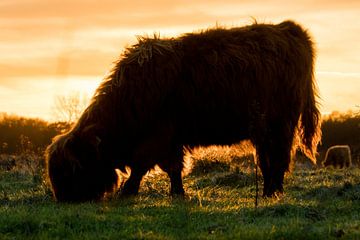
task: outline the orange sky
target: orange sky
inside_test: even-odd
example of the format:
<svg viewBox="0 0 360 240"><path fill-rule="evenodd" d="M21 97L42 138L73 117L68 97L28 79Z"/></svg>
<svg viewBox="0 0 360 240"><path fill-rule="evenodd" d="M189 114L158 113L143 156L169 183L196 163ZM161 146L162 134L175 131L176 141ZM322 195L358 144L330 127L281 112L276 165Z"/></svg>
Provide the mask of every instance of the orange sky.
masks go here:
<svg viewBox="0 0 360 240"><path fill-rule="evenodd" d="M83 92L90 95L111 67L111 63L120 55L126 45L136 42L135 35L151 34L158 31L162 36L175 36L182 33L220 25L229 27L246 25L253 22L252 17L260 22L277 23L287 19L293 19L308 28L315 40L318 51L316 74L321 96L322 112L326 113L335 110L345 111L350 109L359 110L355 105L360 105L360 0L301 0L297 1L281 0L232 0L228 1L222 0L176 0L128 1L100 0L0 0L0 112L5 112L54 120L54 113L51 109L54 105L54 100L56 96L74 92Z"/></svg>

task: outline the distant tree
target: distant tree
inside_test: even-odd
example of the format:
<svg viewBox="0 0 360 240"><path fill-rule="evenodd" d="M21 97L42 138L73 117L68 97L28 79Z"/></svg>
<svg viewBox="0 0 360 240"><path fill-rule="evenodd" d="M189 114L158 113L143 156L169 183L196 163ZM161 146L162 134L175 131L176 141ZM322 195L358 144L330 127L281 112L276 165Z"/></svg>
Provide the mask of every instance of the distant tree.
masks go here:
<svg viewBox="0 0 360 240"><path fill-rule="evenodd" d="M58 96L55 98L54 107L54 111L56 119L60 121L66 122L70 124L75 122L80 116L88 104L89 102L89 97L85 94L81 94L78 92L73 92L68 95L64 96Z"/></svg>

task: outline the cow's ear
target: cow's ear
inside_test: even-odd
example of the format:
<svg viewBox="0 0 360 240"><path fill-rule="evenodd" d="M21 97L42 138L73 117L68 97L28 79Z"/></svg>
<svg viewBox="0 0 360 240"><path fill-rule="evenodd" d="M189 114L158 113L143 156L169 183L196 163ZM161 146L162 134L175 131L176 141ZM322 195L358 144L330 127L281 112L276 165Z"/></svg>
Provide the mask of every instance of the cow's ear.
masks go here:
<svg viewBox="0 0 360 240"><path fill-rule="evenodd" d="M81 136L82 140L87 142L93 146L93 147L98 148L101 142L101 138L98 136L99 130L96 124L91 124L93 125L86 126L81 132Z"/></svg>

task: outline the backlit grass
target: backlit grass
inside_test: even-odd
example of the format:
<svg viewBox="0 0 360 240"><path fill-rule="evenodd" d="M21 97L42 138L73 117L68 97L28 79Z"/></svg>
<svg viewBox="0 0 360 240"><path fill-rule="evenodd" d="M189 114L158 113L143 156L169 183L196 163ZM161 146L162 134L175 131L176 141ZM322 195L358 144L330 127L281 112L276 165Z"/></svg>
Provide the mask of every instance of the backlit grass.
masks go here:
<svg viewBox="0 0 360 240"><path fill-rule="evenodd" d="M334 239L338 238L349 239L360 239L360 171L357 167L345 170L306 168L296 165L293 173L286 178L285 185L286 194L280 199L259 199L259 205L255 209L255 177L252 163L233 156L228 152L220 151L214 154L194 155L193 171L189 170L184 179L184 185L187 195L186 200L168 197L169 180L165 174L158 172L147 175L143 182L138 196L125 199L115 195L102 202L75 204L58 204L53 201L49 190L40 179L25 171L11 170L0 170L0 239ZM262 185L261 178L259 184L261 191Z"/></svg>

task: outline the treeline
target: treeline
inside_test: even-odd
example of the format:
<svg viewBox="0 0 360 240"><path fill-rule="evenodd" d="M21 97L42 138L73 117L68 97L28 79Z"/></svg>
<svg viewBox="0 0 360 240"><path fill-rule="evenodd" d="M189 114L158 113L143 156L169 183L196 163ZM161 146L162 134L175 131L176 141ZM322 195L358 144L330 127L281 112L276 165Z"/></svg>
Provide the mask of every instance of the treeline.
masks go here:
<svg viewBox="0 0 360 240"><path fill-rule="evenodd" d="M322 142L320 148L323 147L327 148L333 145L338 144L346 144L354 147L360 144L360 115L355 115L351 113L344 114L334 113L325 118L322 124L322 133L323 131Z"/></svg>
<svg viewBox="0 0 360 240"><path fill-rule="evenodd" d="M0 153L12 154L16 154L24 151L24 148L33 150L39 153L44 150L54 136L69 129L69 124L63 122L49 123L40 119L27 118L3 114L0 117ZM324 117L322 124L322 141L318 149L320 153L325 152L327 148L333 145L346 144L351 147L353 157L359 158L360 154L360 114L355 114L351 112L344 114L334 112L331 115Z"/></svg>
<svg viewBox="0 0 360 240"><path fill-rule="evenodd" d="M54 136L64 131L69 128L69 124L63 122L53 123L49 123L45 121L40 119L28 118L4 114L0 114L0 154L17 154L22 153L25 151L30 151L41 154Z"/></svg>

